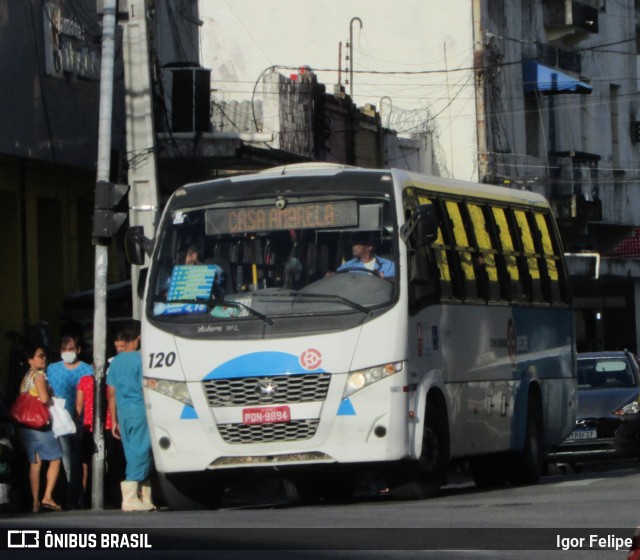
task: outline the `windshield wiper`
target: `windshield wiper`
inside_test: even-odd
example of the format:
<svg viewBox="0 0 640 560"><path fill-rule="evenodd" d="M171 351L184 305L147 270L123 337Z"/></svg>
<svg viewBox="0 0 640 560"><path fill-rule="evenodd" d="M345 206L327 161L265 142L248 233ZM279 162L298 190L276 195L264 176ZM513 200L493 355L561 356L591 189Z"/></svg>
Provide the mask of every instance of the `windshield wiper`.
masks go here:
<svg viewBox="0 0 640 560"><path fill-rule="evenodd" d="M224 303L219 304L231 307L242 308L246 310L253 315L259 318L268 325L273 325L273 321L271 318L264 314L243 303L231 300L225 300Z"/></svg>
<svg viewBox="0 0 640 560"><path fill-rule="evenodd" d="M371 309L364 306L358 303L343 297L339 295L333 294L324 294L312 293L298 292L294 292L290 294L287 294L294 298L297 297L313 297L323 299L332 299L337 300L351 308L361 312L367 315L371 314Z"/></svg>
<svg viewBox="0 0 640 560"><path fill-rule="evenodd" d="M174 303L183 304L202 304L206 305L208 309L212 309L218 305L245 309L251 314L260 319L268 325L273 325L273 320L266 315L243 303L226 299L222 302L217 301L210 299L208 300L204 298L200 299L196 298L194 299L188 299L170 300L165 303L170 304Z"/></svg>

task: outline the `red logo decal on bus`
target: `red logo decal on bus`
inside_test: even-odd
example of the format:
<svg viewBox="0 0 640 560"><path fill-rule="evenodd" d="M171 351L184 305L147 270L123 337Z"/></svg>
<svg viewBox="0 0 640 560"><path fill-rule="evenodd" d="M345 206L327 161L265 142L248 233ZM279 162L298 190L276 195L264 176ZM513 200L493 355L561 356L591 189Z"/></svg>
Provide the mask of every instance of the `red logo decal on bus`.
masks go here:
<svg viewBox="0 0 640 560"><path fill-rule="evenodd" d="M310 370L314 370L319 368L322 362L322 356L320 352L316 349L306 349L301 355L299 360L301 366L305 369Z"/></svg>

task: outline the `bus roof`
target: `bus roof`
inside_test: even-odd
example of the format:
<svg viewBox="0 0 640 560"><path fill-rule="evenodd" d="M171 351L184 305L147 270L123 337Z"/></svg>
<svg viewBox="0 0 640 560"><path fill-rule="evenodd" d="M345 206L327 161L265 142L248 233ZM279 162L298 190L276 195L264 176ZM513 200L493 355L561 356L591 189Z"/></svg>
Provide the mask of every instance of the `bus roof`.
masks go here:
<svg viewBox="0 0 640 560"><path fill-rule="evenodd" d="M548 201L540 194L531 191L500 186L462 181L421 174L398 169L391 169L390 171L398 183L404 186L409 185L438 192L461 196L467 196L471 195L475 197L514 203L530 204L548 207Z"/></svg>
<svg viewBox="0 0 640 560"><path fill-rule="evenodd" d="M374 169L322 162L311 162L276 167L250 174L246 174L204 182L185 185L188 190L192 188L201 188L224 183L253 182L280 177L325 176L335 176L345 173L356 173L379 175L385 174L393 176L397 184L402 187L413 186L427 190L459 196L471 196L475 198L497 200L507 203L531 204L537 206L549 207L548 203L544 196L531 191L506 187L450 179L397 169Z"/></svg>

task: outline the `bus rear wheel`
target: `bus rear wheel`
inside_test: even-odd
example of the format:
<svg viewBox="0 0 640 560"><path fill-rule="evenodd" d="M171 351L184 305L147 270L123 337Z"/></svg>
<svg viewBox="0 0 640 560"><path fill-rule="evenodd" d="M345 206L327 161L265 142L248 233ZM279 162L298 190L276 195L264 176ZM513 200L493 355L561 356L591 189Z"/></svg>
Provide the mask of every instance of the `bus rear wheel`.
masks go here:
<svg viewBox="0 0 640 560"><path fill-rule="evenodd" d="M171 510L193 510L218 509L225 489L225 484L210 473L184 473L168 474L158 473L160 487L166 502Z"/></svg>
<svg viewBox="0 0 640 560"><path fill-rule="evenodd" d="M543 431L541 408L540 403L538 398L532 395L529 400L524 447L522 451L512 457L511 475L510 479L513 484L535 484L539 481L543 471L544 464Z"/></svg>

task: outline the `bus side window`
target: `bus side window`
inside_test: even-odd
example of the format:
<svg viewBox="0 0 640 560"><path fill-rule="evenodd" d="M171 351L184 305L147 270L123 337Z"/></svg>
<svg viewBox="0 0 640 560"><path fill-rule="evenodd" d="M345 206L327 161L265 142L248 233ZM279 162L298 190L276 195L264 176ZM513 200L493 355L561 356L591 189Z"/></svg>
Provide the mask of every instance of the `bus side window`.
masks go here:
<svg viewBox="0 0 640 560"><path fill-rule="evenodd" d="M543 296L541 278L541 273L538 260L541 256L536 250L532 233L528 222L526 213L521 210L514 210L515 219L519 230L523 253L522 260L523 265L528 270L528 274L530 278L531 294L532 301L536 302L540 302L544 301Z"/></svg>
<svg viewBox="0 0 640 560"><path fill-rule="evenodd" d="M453 299L452 276L449 261L448 253L452 250L445 242L443 232L441 212L439 212L439 206L437 201L433 201L425 196L418 196L418 204L424 204L433 203L440 216L437 239L431 244L431 249L435 262L436 268L438 272L438 292L440 298L448 300ZM428 259L428 254L417 254L415 258L424 259Z"/></svg>
<svg viewBox="0 0 640 560"><path fill-rule="evenodd" d="M517 253L514 245L509 226L505 209L500 207L493 207L492 211L496 227L500 242L508 279L508 293L504 295L510 301L518 302L526 299L517 262Z"/></svg>
<svg viewBox="0 0 640 560"><path fill-rule="evenodd" d="M460 295L461 299L479 299L477 288L476 277L474 266L474 250L470 245L466 231L458 202L447 200L445 206L452 228L454 247L457 259L459 263L462 289Z"/></svg>
<svg viewBox="0 0 640 560"><path fill-rule="evenodd" d="M483 299L495 301L500 299L500 287L498 281L498 273L496 261L496 252L493 246L487 227L487 221L482 207L473 203L467 203L467 207L478 251L474 263L476 267L476 275L479 293Z"/></svg>
<svg viewBox="0 0 640 560"><path fill-rule="evenodd" d="M538 211L534 213L536 227L539 233L541 246L547 273L549 289L550 293L549 296L552 303L558 303L562 301L559 277L559 269L558 264L560 257L554 250L554 245L551 236L549 226L547 222L548 217Z"/></svg>

